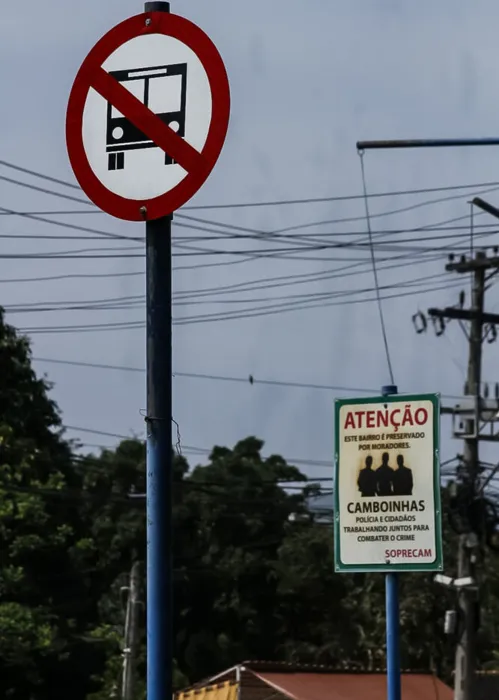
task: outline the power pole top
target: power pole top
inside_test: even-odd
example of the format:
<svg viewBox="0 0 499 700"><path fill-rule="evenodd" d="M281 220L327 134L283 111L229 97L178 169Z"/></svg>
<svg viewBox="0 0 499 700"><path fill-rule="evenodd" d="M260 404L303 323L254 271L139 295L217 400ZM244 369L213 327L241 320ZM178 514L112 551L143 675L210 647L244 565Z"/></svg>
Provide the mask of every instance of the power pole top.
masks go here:
<svg viewBox="0 0 499 700"><path fill-rule="evenodd" d="M468 259L464 256L461 257L459 261L454 262L453 260L446 265L446 271L451 271L461 273L465 273L481 269L485 270L490 269L495 269L499 268L499 256L488 257L484 251L477 251L475 258L470 258Z"/></svg>
<svg viewBox="0 0 499 700"><path fill-rule="evenodd" d="M477 309L461 309L454 307L447 307L443 309L433 308L428 309L428 315L431 317L453 319L473 321L477 319L486 324L499 324L499 314L487 313L481 312Z"/></svg>

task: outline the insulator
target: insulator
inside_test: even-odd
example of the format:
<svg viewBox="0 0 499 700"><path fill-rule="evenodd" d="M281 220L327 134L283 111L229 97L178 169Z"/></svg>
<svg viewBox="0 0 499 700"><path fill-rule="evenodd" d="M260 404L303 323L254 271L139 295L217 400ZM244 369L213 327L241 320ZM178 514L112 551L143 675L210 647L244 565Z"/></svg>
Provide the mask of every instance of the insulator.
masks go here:
<svg viewBox="0 0 499 700"><path fill-rule="evenodd" d="M419 311L411 317L417 334L421 334L427 330L427 321L425 315Z"/></svg>
<svg viewBox="0 0 499 700"><path fill-rule="evenodd" d="M448 610L445 612L444 629L444 633L447 635L454 635L456 630L457 624L457 612L454 610Z"/></svg>
<svg viewBox="0 0 499 700"><path fill-rule="evenodd" d="M445 332L445 328L446 328L444 319L441 317L437 317L433 316L432 319L433 324L436 336L441 336Z"/></svg>

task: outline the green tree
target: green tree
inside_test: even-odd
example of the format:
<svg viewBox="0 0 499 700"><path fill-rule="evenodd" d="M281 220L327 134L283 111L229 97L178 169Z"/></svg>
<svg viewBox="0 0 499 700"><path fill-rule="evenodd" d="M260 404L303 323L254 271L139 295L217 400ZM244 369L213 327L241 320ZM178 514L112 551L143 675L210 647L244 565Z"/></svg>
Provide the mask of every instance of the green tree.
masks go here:
<svg viewBox="0 0 499 700"><path fill-rule="evenodd" d="M278 566L279 588L282 598L280 613L282 629L283 649L286 659L336 665L342 662L367 670L385 667L385 602L384 577L380 574L335 574L334 567L333 526L320 524L311 520L289 529L288 536L280 549ZM432 574L399 574L400 601L401 659L403 668L436 670L449 680L453 661L453 645L444 635L443 625L446 610L455 607L455 596L446 589L434 583ZM455 567L456 536L444 518L444 555L446 570L453 574ZM443 501L447 505L447 491L442 489Z"/></svg>
<svg viewBox="0 0 499 700"><path fill-rule="evenodd" d="M115 450L103 450L100 455L88 455L80 461L78 468L83 476L81 510L82 526L87 538L85 548L81 548L79 566L89 572L89 595L94 602L95 608L88 630L89 637L101 653L92 668L92 676L98 687L87 700L107 700L113 692L119 692L122 664L126 595L123 589L128 586L131 567L134 561L146 562L146 485L145 446L142 441L132 439L123 441ZM142 566L143 582L142 588L144 607L141 617L136 694L137 700L145 699L145 566ZM188 469L187 461L175 454L173 459L175 490L174 499L176 512L181 510L181 490L177 489ZM178 671L175 676L179 686L186 685L186 680ZM175 527L178 538L184 537Z"/></svg>
<svg viewBox="0 0 499 700"><path fill-rule="evenodd" d="M305 476L279 456L261 457L263 442L254 438L248 438L236 444L233 449L214 447L207 465L199 466L183 481L182 515L177 527L183 532L181 548L177 549L176 562L178 582L176 588L176 647L181 670L189 679L199 678L248 657L276 659L278 623L276 612L279 602L277 579L273 568L291 515L307 511L304 491L286 492L285 484L306 482Z"/></svg>
<svg viewBox="0 0 499 700"><path fill-rule="evenodd" d="M72 467L71 447L62 437L61 419L56 405L48 396L50 385L43 379L37 378L31 366L29 343L5 323L3 313L0 314L0 475L0 696L14 700L57 698L66 696L61 688L71 682L75 699L85 697L87 682L85 667L86 654L80 647L78 633L82 623L79 601L84 600L85 588L72 560L72 551L78 544L78 478ZM79 654L79 664L72 663L75 654Z"/></svg>

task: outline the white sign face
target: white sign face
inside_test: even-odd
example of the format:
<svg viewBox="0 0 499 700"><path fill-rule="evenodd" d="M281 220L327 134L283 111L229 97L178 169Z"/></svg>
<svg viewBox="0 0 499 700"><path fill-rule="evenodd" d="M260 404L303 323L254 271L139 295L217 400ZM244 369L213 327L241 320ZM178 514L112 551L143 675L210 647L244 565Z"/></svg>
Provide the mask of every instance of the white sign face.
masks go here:
<svg viewBox="0 0 499 700"><path fill-rule="evenodd" d="M145 34L122 44L101 66L200 153L206 143L212 116L212 97L208 76L200 60L190 48L175 38L159 34ZM83 117L83 143L92 170L105 187L121 197L132 200L149 200L170 191L187 176L186 170L173 161L95 90L91 87L86 101Z"/></svg>
<svg viewBox="0 0 499 700"><path fill-rule="evenodd" d="M336 401L335 561L337 570L441 570L441 542L438 447L439 401L435 395L414 397L392 396L372 400Z"/></svg>

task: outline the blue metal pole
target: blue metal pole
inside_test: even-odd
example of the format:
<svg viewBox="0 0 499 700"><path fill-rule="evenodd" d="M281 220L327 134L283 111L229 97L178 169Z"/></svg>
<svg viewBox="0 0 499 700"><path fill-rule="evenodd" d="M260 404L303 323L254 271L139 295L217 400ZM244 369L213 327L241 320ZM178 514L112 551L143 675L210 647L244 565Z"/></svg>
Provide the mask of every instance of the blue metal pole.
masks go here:
<svg viewBox="0 0 499 700"><path fill-rule="evenodd" d="M171 217L146 222L147 327L147 568L147 700L165 700L172 697L172 511L173 461L171 428L172 406L172 345L171 322Z"/></svg>
<svg viewBox="0 0 499 700"><path fill-rule="evenodd" d="M398 577L397 573L387 573L385 577L386 615L386 646L387 668L387 700L401 700L401 679L399 626L400 628L399 615L399 600ZM397 387L393 385L382 386L382 395L387 396L398 393Z"/></svg>
<svg viewBox="0 0 499 700"><path fill-rule="evenodd" d="M173 608L172 507L173 478L172 425L172 367L171 282L171 216L149 221L145 210L146 228L147 350L147 568L147 700L168 700L172 698L173 654L172 644L173 634L172 612ZM144 12L170 12L170 6L168 2L145 2Z"/></svg>
<svg viewBox="0 0 499 700"><path fill-rule="evenodd" d="M398 578L397 573L387 573L385 582L386 604L386 632L387 666L387 700L401 700L401 679L400 656L399 627L399 601Z"/></svg>
<svg viewBox="0 0 499 700"><path fill-rule="evenodd" d="M468 146L472 147L483 146L499 146L499 137L487 137L485 138L437 139L390 140L360 141L356 144L358 151L378 149L432 148L451 147L463 147Z"/></svg>

